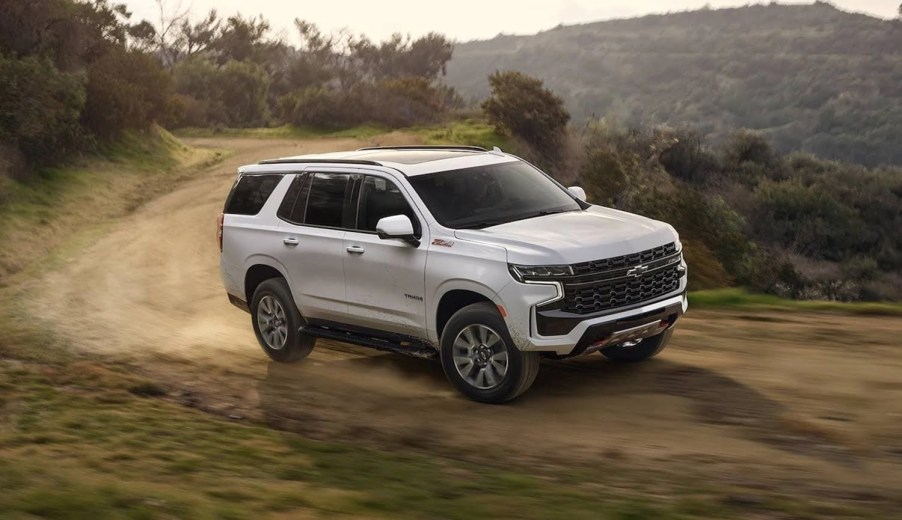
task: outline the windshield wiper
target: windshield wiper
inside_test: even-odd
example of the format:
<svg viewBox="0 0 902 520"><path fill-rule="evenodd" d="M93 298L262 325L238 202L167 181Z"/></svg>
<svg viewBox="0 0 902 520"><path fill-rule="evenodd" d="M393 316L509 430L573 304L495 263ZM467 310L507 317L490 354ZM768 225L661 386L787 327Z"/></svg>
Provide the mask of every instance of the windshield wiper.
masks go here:
<svg viewBox="0 0 902 520"><path fill-rule="evenodd" d="M543 210L536 213L527 218L531 218L548 215L562 213L570 211L574 211L575 210L558 209L554 210Z"/></svg>
<svg viewBox="0 0 902 520"><path fill-rule="evenodd" d="M496 225L502 224L507 222L507 220L499 220L495 221L484 221L462 225L456 226L456 229L480 229Z"/></svg>

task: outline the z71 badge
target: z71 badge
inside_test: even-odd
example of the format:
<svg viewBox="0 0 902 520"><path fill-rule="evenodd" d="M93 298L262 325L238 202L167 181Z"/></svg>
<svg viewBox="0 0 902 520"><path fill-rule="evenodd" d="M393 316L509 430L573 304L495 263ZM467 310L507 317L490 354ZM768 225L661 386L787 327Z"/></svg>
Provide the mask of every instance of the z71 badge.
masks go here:
<svg viewBox="0 0 902 520"><path fill-rule="evenodd" d="M453 247L454 243L453 241L446 240L438 238L437 238L432 241L432 245L447 247Z"/></svg>

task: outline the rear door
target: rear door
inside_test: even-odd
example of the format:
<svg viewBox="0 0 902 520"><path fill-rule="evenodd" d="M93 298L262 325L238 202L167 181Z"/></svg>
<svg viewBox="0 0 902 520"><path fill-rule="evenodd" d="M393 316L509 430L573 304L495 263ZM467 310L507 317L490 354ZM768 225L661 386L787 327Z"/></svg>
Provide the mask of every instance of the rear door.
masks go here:
<svg viewBox="0 0 902 520"><path fill-rule="evenodd" d="M418 337L425 338L425 318L424 285L428 239L422 235L426 230L421 217L402 188L387 176L366 174L359 178L356 191L357 207L354 229L349 229L345 234L343 256L346 292L349 309L356 325ZM421 239L420 246L415 246L397 239L380 239L376 233L376 224L380 218L399 214L408 215Z"/></svg>
<svg viewBox="0 0 902 520"><path fill-rule="evenodd" d="M348 311L346 300L343 264L345 230L351 217L349 199L353 184L349 174L333 172L310 172L297 175L278 213L280 220L279 229L283 246L282 261L288 271L292 292L299 309L304 317L335 321L344 321Z"/></svg>

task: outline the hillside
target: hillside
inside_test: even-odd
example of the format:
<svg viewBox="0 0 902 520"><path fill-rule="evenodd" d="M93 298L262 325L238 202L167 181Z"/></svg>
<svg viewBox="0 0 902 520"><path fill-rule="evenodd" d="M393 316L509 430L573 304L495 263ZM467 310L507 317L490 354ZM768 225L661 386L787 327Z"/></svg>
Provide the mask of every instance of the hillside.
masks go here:
<svg viewBox="0 0 902 520"><path fill-rule="evenodd" d="M873 165L884 163L902 164L902 27L902 23L842 11L819 1L812 5L755 5L740 8L696 11L560 27L531 36L499 36L490 40L457 44L446 80L466 97L484 98L488 93L487 75L497 69L517 69L539 77L564 98L577 123L593 115L615 118L630 123L662 123L699 127L717 141L739 126L763 131L784 151L805 150L829 158Z"/></svg>

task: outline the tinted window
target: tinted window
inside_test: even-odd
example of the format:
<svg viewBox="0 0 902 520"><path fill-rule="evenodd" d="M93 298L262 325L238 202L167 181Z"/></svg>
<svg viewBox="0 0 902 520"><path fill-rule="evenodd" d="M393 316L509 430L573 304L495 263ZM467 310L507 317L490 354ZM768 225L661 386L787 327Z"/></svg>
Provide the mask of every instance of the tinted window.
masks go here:
<svg viewBox="0 0 902 520"><path fill-rule="evenodd" d="M581 210L581 206L562 188L541 172L524 162L518 161L415 176L410 178L410 182L436 219L444 226L454 228L481 228L558 212Z"/></svg>
<svg viewBox="0 0 902 520"><path fill-rule="evenodd" d="M229 214L256 215L262 208L271 194L283 177L279 174L270 174L268 175L242 175L233 187L227 200L224 212Z"/></svg>
<svg viewBox="0 0 902 520"><path fill-rule="evenodd" d="M307 202L305 224L330 227L342 227L344 220L345 194L348 187L349 176L345 174L316 173L312 180L312 184Z"/></svg>
<svg viewBox="0 0 902 520"><path fill-rule="evenodd" d="M407 215L413 224L415 233L419 237L420 225L416 215L400 190L393 182L382 178L367 176L364 181L361 192L357 226L358 229L368 231L376 231L376 225L381 218L396 215Z"/></svg>
<svg viewBox="0 0 902 520"><path fill-rule="evenodd" d="M309 176L306 174L297 174L289 187L277 213L278 216L284 220L298 224L303 223L303 220L306 207L307 195L309 191Z"/></svg>

